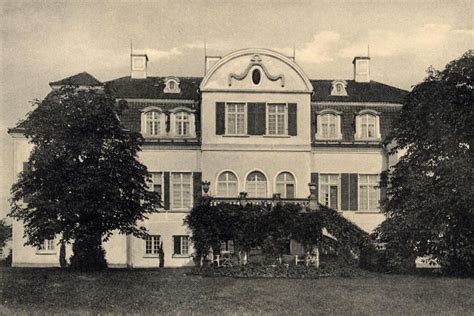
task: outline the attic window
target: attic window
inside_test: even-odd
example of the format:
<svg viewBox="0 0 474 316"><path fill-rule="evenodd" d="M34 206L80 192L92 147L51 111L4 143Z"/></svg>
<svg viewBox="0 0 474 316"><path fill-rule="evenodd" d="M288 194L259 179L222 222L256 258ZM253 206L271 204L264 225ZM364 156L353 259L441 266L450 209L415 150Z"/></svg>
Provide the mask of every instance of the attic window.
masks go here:
<svg viewBox="0 0 474 316"><path fill-rule="evenodd" d="M332 84L331 95L336 96L347 96L346 85L347 87L347 82L343 80L336 80L332 82Z"/></svg>
<svg viewBox="0 0 474 316"><path fill-rule="evenodd" d="M180 87L180 82L178 78L176 77L166 77L164 81L165 85L164 92L167 93L179 93L181 92Z"/></svg>

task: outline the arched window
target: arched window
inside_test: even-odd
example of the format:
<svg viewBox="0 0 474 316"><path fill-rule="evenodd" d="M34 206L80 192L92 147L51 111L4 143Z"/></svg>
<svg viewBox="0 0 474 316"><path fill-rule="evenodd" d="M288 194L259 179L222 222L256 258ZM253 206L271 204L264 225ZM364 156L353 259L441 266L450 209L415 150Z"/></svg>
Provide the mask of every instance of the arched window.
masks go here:
<svg viewBox="0 0 474 316"><path fill-rule="evenodd" d="M262 173L258 171L255 171L250 173L247 177L246 182L246 189L249 197L267 197L267 182L266 178Z"/></svg>
<svg viewBox="0 0 474 316"><path fill-rule="evenodd" d="M186 136L190 135L190 122L189 113L183 111L175 113L175 133L180 136Z"/></svg>
<svg viewBox="0 0 474 316"><path fill-rule="evenodd" d="M235 174L229 171L228 171L221 173L218 178L217 185L217 196L222 197L236 197L238 194L238 182L237 178Z"/></svg>
<svg viewBox="0 0 474 316"><path fill-rule="evenodd" d="M364 138L375 138L376 130L376 117L373 115L369 114L365 114L360 117L361 123L361 137Z"/></svg>
<svg viewBox="0 0 474 316"><path fill-rule="evenodd" d="M147 135L151 135L156 136L161 134L161 114L159 111L153 110L145 113L145 134Z"/></svg>
<svg viewBox="0 0 474 316"><path fill-rule="evenodd" d="M291 173L287 172L282 172L277 176L276 181L276 192L281 194L282 199L283 198L295 198L295 181L294 177Z"/></svg>
<svg viewBox="0 0 474 316"><path fill-rule="evenodd" d="M323 140L336 140L342 138L341 129L341 113L331 109L326 109L319 112L317 118L317 131L316 138Z"/></svg>
<svg viewBox="0 0 474 316"><path fill-rule="evenodd" d="M381 140L380 129L380 122L379 113L373 110L366 109L361 111L360 111L356 118L356 131L355 138L361 140Z"/></svg>

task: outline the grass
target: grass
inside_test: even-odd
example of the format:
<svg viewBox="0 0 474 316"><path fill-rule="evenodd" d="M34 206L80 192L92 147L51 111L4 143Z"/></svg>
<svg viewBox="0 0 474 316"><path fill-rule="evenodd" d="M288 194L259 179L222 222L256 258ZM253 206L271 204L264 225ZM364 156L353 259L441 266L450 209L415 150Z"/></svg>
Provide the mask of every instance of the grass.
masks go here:
<svg viewBox="0 0 474 316"><path fill-rule="evenodd" d="M393 275L370 273L360 277L348 278L331 277L311 280L297 279L255 279L209 278L186 274L190 270L182 269L138 270L109 270L105 272L87 273L70 272L57 269L47 269L7 268L1 267L0 272L0 314L33 313L47 314L56 313L72 313L76 314L91 313L180 314L306 314L311 313L341 315L419 315L436 314L465 315L474 314L474 280L466 279Z"/></svg>

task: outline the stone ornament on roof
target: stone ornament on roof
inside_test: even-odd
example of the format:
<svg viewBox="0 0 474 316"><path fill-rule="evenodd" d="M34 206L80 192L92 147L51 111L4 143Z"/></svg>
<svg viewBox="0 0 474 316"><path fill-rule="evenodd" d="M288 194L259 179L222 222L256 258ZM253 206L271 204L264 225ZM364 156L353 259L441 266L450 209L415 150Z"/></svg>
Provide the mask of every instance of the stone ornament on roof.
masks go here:
<svg viewBox="0 0 474 316"><path fill-rule="evenodd" d="M180 86L180 82L179 78L172 76L168 77L167 76L164 80L165 85L164 92L167 93L180 93L181 91Z"/></svg>
<svg viewBox="0 0 474 316"><path fill-rule="evenodd" d="M240 74L231 73L229 76L228 83L229 86L232 86L232 79L238 80L240 81L246 78L252 68L256 68L252 72L252 80L255 85L258 85L261 81L261 76L258 68L260 68L264 73L269 80L274 81L281 80L281 87L285 87L285 79L283 74L277 75L272 75L268 72L267 68L263 65L261 57L258 55L254 55L251 59L249 64L245 70Z"/></svg>
<svg viewBox="0 0 474 316"><path fill-rule="evenodd" d="M333 81L332 82L331 95L334 96L348 96L346 89L347 85L347 82L344 80L335 80Z"/></svg>

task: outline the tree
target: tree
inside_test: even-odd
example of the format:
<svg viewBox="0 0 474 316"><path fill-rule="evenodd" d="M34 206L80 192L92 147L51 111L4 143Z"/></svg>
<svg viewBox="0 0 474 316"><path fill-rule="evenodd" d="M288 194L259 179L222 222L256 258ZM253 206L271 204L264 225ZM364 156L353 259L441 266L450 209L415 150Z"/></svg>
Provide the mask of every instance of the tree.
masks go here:
<svg viewBox="0 0 474 316"><path fill-rule="evenodd" d="M1 219L0 220L0 249L4 248L6 245L7 241L8 241L11 239L12 235L12 230L11 225L8 225L5 220Z"/></svg>
<svg viewBox="0 0 474 316"><path fill-rule="evenodd" d="M474 77L474 51L470 50L460 58L449 63L443 71L429 69L427 78L413 88L406 100L392 134L388 137L387 142L396 143L391 153L407 151L388 174L390 182L387 192L388 198L384 206L387 219L377 230L378 239L387 242L387 251L394 267L406 260L412 261L416 256L427 256L439 262L447 273L465 275L474 273L474 113L473 81Z"/></svg>
<svg viewBox="0 0 474 316"><path fill-rule="evenodd" d="M144 227L137 227L137 222L144 220L147 214L157 211L159 204L159 195L148 190L147 183L150 179L146 167L137 160L137 153L143 140L140 134L125 130L119 119L121 109L109 94L92 91L77 91L70 87L54 91L45 100L35 102L36 107L19 126L24 129L24 134L34 146L24 171L20 173L18 181L12 186L12 212L8 215L24 222L26 244L38 246L46 239L51 239L58 235L61 244L73 242L73 255L71 259L71 267L83 270L101 269L106 267L105 254L101 242L108 240L113 232L143 236L147 233ZM25 198L29 203L21 203Z"/></svg>

